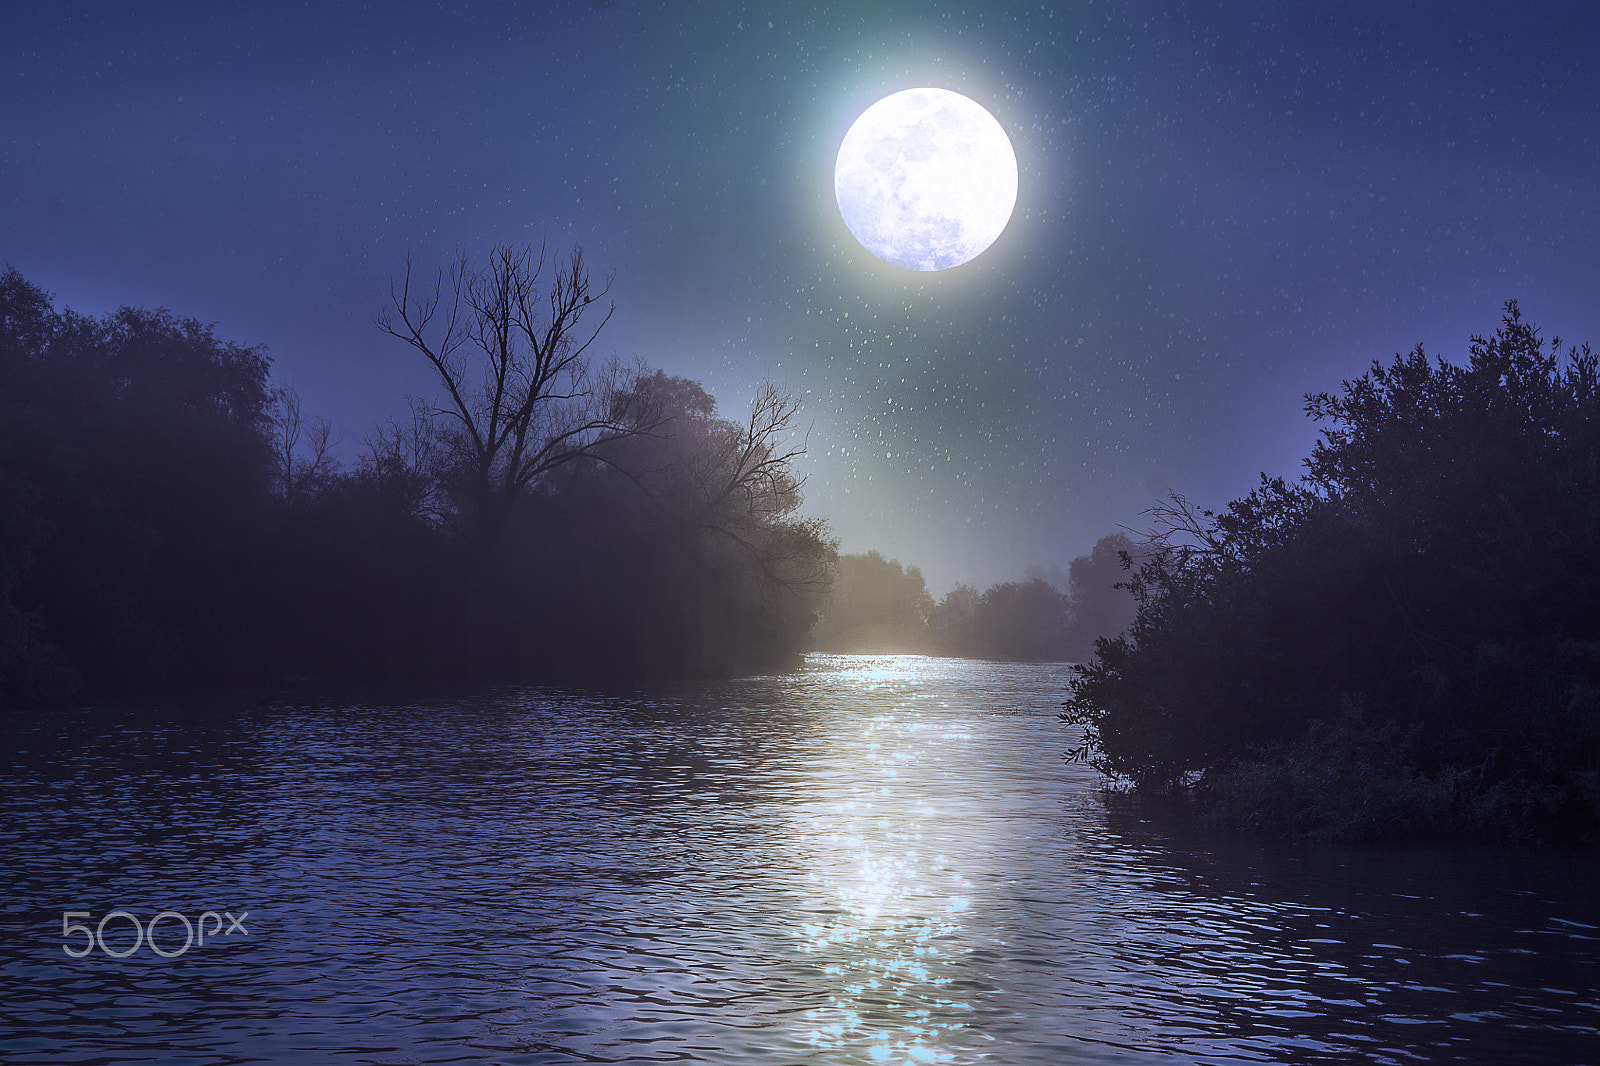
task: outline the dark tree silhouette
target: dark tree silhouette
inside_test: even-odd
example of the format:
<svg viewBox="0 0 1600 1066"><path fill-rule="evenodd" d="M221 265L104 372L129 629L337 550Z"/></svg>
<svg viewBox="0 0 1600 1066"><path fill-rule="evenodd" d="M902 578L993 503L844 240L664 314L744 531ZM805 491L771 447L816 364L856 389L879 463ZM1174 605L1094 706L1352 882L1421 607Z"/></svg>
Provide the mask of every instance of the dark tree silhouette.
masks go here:
<svg viewBox="0 0 1600 1066"><path fill-rule="evenodd" d="M458 265L452 296L413 301L401 285L389 327L428 355L446 395L372 429L353 470L338 468L331 425L306 414L293 388L269 388L265 352L219 340L209 328L166 312L125 308L98 319L55 310L48 296L9 270L0 275L0 706L27 706L82 690L113 694L311 679L356 679L392 684L717 675L786 666L798 655L837 553L823 522L799 516L797 405L776 386L764 386L746 419L725 421L699 384L639 370L592 369L587 353L605 316L584 314L597 300L576 254L541 291L538 263L503 248L483 273Z"/></svg>
<svg viewBox="0 0 1600 1066"><path fill-rule="evenodd" d="M989 655L1002 659L1039 661L1061 658L1064 649L1068 609L1067 598L1044 580L1036 578L1030 581L1001 583L988 589L979 600L976 612L977 629Z"/></svg>
<svg viewBox="0 0 1600 1066"><path fill-rule="evenodd" d="M597 368L589 351L615 309L606 299L612 279L594 285L580 251L575 249L544 283L546 252L499 246L490 251L487 267L475 268L464 254L429 286L413 286L411 263L377 324L418 351L432 368L445 395L435 409L436 427L448 449L448 482L469 532L486 545L496 545L519 499L548 474L621 438L647 429L637 397L637 376L612 361Z"/></svg>
<svg viewBox="0 0 1600 1066"><path fill-rule="evenodd" d="M340 467L334 451L339 442L329 421L321 416L303 415L301 398L295 388L288 386L272 389L270 437L275 468L276 491L285 504L292 507L299 505L326 488Z"/></svg>
<svg viewBox="0 0 1600 1066"><path fill-rule="evenodd" d="M817 550L828 539L821 520L794 518L802 499L803 480L796 476L792 463L806 452L805 443L789 440L799 408L794 398L769 382L762 385L743 424L685 412L674 415L671 432L679 443L666 494L672 508L699 529L739 549L772 583L798 589L819 590L826 586L829 553Z"/></svg>
<svg viewBox="0 0 1600 1066"><path fill-rule="evenodd" d="M1158 517L1165 546L1134 577L1139 615L1126 637L1100 641L1068 708L1068 720L1085 725L1098 767L1150 790L1195 783L1230 820L1338 835L1455 831L1508 836L1546 831L1600 832L1600 563L1600 377L1592 351L1545 343L1511 303L1495 336L1472 339L1466 365L1430 359L1419 349L1306 401L1309 415L1327 424L1298 486L1275 477L1219 513L1193 509L1179 496Z"/></svg>
<svg viewBox="0 0 1600 1066"><path fill-rule="evenodd" d="M840 556L832 593L813 638L818 650L837 652L921 652L927 650L930 637L929 619L935 608L919 568L885 558L876 551Z"/></svg>
<svg viewBox="0 0 1600 1066"><path fill-rule="evenodd" d="M370 489L378 489L391 498L396 513L437 526L447 525L448 502L444 489L448 456L435 424L432 406L416 397L408 397L406 416L390 416L362 438L363 453L359 461L358 478Z"/></svg>
<svg viewBox="0 0 1600 1066"><path fill-rule="evenodd" d="M653 640L662 646L677 644L681 659L714 673L713 662L744 659L775 663L791 657L812 623L817 602L826 593L837 548L823 520L799 517L802 482L792 465L804 452L804 441L795 441L797 404L773 384L763 384L743 422L718 417L716 401L697 383L658 372L640 379L639 395L653 431L614 442L594 456L612 475L611 505L619 530L633 526L648 543L612 553L633 558L655 557Z"/></svg>
<svg viewBox="0 0 1600 1066"><path fill-rule="evenodd" d="M0 584L9 585L11 643L17 657L45 665L67 661L97 690L147 689L183 677L237 678L253 672L253 602L263 516L268 509L271 461L265 438L268 416L267 359L263 350L220 341L210 327L163 310L122 309L97 319L54 309L48 296L8 269L0 279L0 459L7 485L0 495L0 531L8 561L0 565Z"/></svg>

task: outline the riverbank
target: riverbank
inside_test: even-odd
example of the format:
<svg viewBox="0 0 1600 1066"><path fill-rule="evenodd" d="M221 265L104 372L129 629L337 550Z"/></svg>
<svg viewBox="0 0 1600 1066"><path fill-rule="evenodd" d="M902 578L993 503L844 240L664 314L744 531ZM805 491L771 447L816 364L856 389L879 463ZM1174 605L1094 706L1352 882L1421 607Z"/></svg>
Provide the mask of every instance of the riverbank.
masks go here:
<svg viewBox="0 0 1600 1066"><path fill-rule="evenodd" d="M1424 765L1415 736L1350 716L1314 723L1297 739L1258 746L1161 795L1145 795L1141 799L1192 823L1263 837L1338 844L1388 843L1600 846L1600 775L1579 770L1537 778L1522 773L1490 778L1484 766Z"/></svg>

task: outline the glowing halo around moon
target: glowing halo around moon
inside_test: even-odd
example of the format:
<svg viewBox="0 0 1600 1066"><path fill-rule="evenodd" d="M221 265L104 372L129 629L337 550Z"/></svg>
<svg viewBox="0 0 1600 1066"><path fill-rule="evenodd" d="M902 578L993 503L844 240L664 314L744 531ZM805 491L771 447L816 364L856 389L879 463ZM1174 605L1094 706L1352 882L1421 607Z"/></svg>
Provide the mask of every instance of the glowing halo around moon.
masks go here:
<svg viewBox="0 0 1600 1066"><path fill-rule="evenodd" d="M870 106L852 125L841 143L835 166L835 194L847 228L866 249L885 262L917 271L945 270L967 262L986 250L1004 231L1016 202L1019 170L1011 143L997 120L979 104L955 92L937 88L912 88L895 93Z"/></svg>

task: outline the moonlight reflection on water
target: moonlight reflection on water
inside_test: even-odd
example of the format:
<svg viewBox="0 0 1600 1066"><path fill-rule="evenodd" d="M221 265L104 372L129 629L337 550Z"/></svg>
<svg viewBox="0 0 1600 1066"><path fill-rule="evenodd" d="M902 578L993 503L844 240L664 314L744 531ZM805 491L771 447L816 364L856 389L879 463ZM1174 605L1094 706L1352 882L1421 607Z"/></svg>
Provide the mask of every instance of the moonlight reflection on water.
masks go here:
<svg viewBox="0 0 1600 1066"><path fill-rule="evenodd" d="M424 704L238 703L207 711L91 710L14 721L0 802L3 973L9 1010L0 1020L0 1054L38 1063L94 1060L588 1063L1049 1064L1107 1062L1583 1061L1600 1039L1599 865L1591 854L1446 849L1297 847L1182 831L1101 794L1094 774L1059 757L1069 742L1056 718L1067 668L917 658L813 657L799 673L626 695L534 688ZM249 910L250 937L183 956L69 959L61 950L62 911Z"/></svg>
<svg viewBox="0 0 1600 1066"><path fill-rule="evenodd" d="M917 786L931 772L950 773L943 761L973 740L970 730L951 727L946 714L921 714L915 691L922 663L916 660L876 661L856 674L864 691L886 701L888 716L862 715L850 721L851 731L833 738L834 784L798 806L792 817L793 849L816 896L812 920L801 924L809 950L825 961L823 974L833 979L834 992L826 1006L809 1010L813 1043L836 1052L861 1041L875 1060L935 1061L943 1045L974 1025L972 982L961 981L958 959L975 885L948 856L971 846L959 796Z"/></svg>

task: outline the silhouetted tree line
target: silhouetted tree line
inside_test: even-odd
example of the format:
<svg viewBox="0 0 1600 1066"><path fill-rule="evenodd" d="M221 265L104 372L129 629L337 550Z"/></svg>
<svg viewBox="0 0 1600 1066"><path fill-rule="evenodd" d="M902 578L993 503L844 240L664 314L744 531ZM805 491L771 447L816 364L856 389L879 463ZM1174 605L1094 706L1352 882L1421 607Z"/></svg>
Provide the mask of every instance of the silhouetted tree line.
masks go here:
<svg viewBox="0 0 1600 1066"><path fill-rule="evenodd" d="M876 551L840 557L833 588L814 633L813 647L828 652L906 652L1025 661L1077 661L1090 657L1096 637L1120 633L1133 619L1136 605L1128 589L1128 566L1146 550L1121 533L1100 538L1090 553L1073 558L1065 575L1056 566L1039 572L1064 581L1064 590L1039 576L998 584L981 593L968 585L958 585L935 604L919 569L888 560Z"/></svg>
<svg viewBox="0 0 1600 1066"><path fill-rule="evenodd" d="M1022 581L997 584L981 594L969 586L958 585L941 600L931 619L936 636L934 646L941 654L1025 661L1084 661L1092 655L1096 638L1121 633L1133 619L1136 605L1128 589L1128 568L1147 551L1122 532L1101 537L1088 554L1075 557L1068 565L1065 589L1046 579L1045 575L1061 580L1060 567L1030 568L1037 574Z"/></svg>
<svg viewBox="0 0 1600 1066"><path fill-rule="evenodd" d="M823 522L799 517L800 485L792 470L794 401L768 385L744 421L725 420L699 384L589 354L610 310L577 254L550 269L542 254L498 248L482 269L463 261L423 286L408 271L381 326L408 343L434 367L441 396L417 400L363 438L359 459L343 469L328 422L304 415L294 390L272 387L265 351L222 341L195 320L129 307L96 319L56 308L48 295L9 268L0 277L0 702L17 706L71 695L278 682L295 676L396 681L659 677L731 673L786 664L798 655L837 553Z"/></svg>
<svg viewBox="0 0 1600 1066"><path fill-rule="evenodd" d="M1134 578L1139 614L1127 636L1100 641L1063 717L1086 727L1086 753L1101 771L1148 791L1188 790L1211 816L1229 822L1334 837L1460 834L1509 838L1566 834L1593 837L1600 829L1600 404L1594 354L1542 340L1511 303L1496 335L1472 340L1466 366L1430 360L1420 348L1328 393L1307 396L1308 415L1327 424L1298 485L1273 477L1220 513L1193 509L1179 496L1160 513L1163 547Z"/></svg>
<svg viewBox="0 0 1600 1066"><path fill-rule="evenodd" d="M919 568L906 567L896 560L886 560L877 550L861 554L840 555L830 595L812 635L812 647L823 652L864 653L927 652L929 645L929 618L934 606Z"/></svg>

